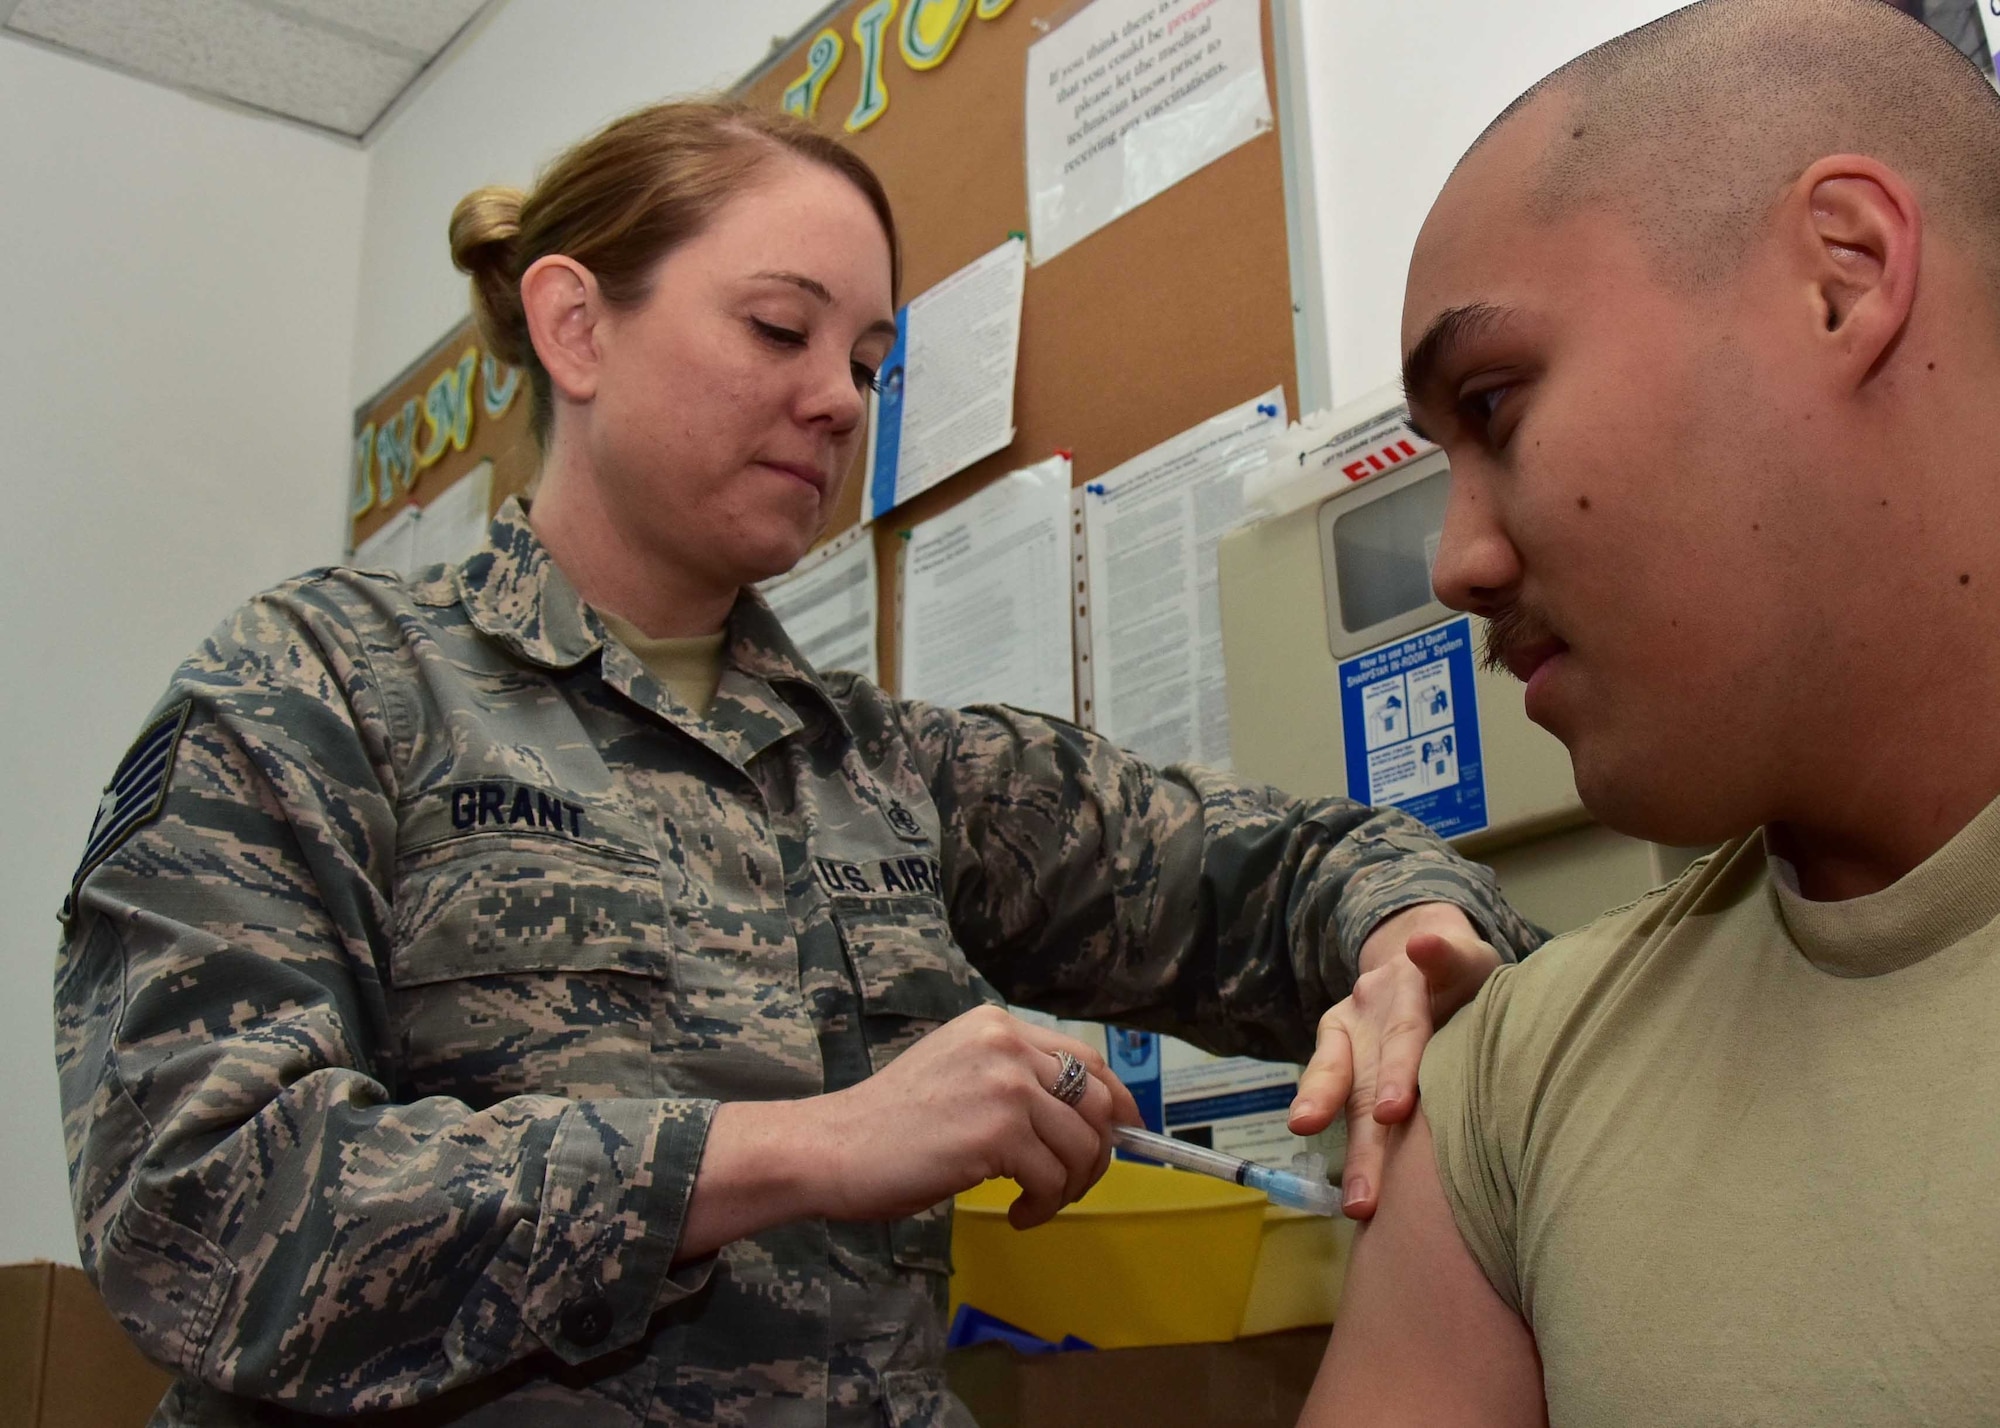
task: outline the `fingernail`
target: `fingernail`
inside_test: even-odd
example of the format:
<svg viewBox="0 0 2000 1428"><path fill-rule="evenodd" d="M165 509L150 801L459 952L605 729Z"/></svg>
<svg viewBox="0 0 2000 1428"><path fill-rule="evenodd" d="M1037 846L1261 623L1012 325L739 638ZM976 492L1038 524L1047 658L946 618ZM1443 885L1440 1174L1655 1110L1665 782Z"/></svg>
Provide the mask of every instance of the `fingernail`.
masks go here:
<svg viewBox="0 0 2000 1428"><path fill-rule="evenodd" d="M1367 1198L1369 1191L1369 1185L1365 1178L1357 1176L1344 1180L1342 1190L1344 1208L1350 1209Z"/></svg>
<svg viewBox="0 0 2000 1428"><path fill-rule="evenodd" d="M1293 1118L1312 1115L1318 1111L1316 1103L1308 1099L1301 1098L1294 1101L1290 1106L1289 1116Z"/></svg>
<svg viewBox="0 0 2000 1428"><path fill-rule="evenodd" d="M1399 1099L1401 1093L1399 1088L1388 1084L1379 1089L1378 1098L1378 1103L1394 1102Z"/></svg>

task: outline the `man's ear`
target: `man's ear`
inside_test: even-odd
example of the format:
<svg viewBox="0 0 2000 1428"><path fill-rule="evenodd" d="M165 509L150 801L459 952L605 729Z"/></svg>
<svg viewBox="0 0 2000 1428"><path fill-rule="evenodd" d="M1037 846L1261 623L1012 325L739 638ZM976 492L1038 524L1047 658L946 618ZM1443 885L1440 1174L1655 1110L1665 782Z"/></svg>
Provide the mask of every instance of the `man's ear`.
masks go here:
<svg viewBox="0 0 2000 1428"><path fill-rule="evenodd" d="M572 401L588 401L595 393L599 371L597 325L603 306L595 276L584 266L564 255L547 255L531 265L521 278L521 296L532 345L557 394Z"/></svg>
<svg viewBox="0 0 2000 1428"><path fill-rule="evenodd" d="M1922 257L1922 211L1913 191L1894 169L1864 156L1840 155L1821 159L1803 173L1792 190L1804 213L1800 252L1816 323L1834 357L1856 383L1865 380L1892 348L1911 318Z"/></svg>

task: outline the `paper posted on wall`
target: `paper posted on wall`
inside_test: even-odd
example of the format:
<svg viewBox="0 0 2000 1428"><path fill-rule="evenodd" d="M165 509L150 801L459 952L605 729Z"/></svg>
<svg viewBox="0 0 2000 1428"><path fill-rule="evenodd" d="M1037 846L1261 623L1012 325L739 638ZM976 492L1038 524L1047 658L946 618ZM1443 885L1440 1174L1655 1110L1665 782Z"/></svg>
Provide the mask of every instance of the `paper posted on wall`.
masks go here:
<svg viewBox="0 0 2000 1428"><path fill-rule="evenodd" d="M1273 125L1264 68L1259 0L1095 0L1028 50L1025 145L1033 258L1039 265Z"/></svg>
<svg viewBox="0 0 2000 1428"><path fill-rule="evenodd" d="M1107 1063L1131 1091L1147 1128L1239 1157L1282 1166L1298 1151L1312 1149L1315 1142L1290 1134L1288 1111L1297 1089L1301 1068L1289 1063L1261 1061L1245 1057L1217 1057L1175 1038L1109 1025L1104 1029Z"/></svg>
<svg viewBox="0 0 2000 1428"><path fill-rule="evenodd" d="M1013 404L1025 279L1025 243L1014 237L913 300L897 314L898 338L877 374L879 387L870 434L868 512L876 518L1013 441Z"/></svg>
<svg viewBox="0 0 2000 1428"><path fill-rule="evenodd" d="M1467 617L1462 616L1338 664L1349 797L1364 804L1401 806L1446 838L1481 831L1489 825L1474 664L1477 638Z"/></svg>
<svg viewBox="0 0 2000 1428"><path fill-rule="evenodd" d="M414 568L415 539L420 509L411 503L399 509L381 526L354 548L351 557L354 567L364 570L387 570L403 576Z"/></svg>
<svg viewBox="0 0 2000 1428"><path fill-rule="evenodd" d="M482 546L489 526L493 470L491 461L481 461L426 505L418 522L415 555L418 569L437 563L456 563Z"/></svg>
<svg viewBox="0 0 2000 1428"><path fill-rule="evenodd" d="M1286 425L1283 389L1273 389L1141 454L1086 487L1084 513L1094 726L1109 739L1156 763L1191 761L1226 770L1231 762L1222 652L1216 547L1221 536L1245 521L1244 479L1266 461L1268 444Z"/></svg>
<svg viewBox="0 0 2000 1428"><path fill-rule="evenodd" d="M1008 475L911 532L905 551L900 692L906 697L954 707L977 703L1001 703L1069 719L1074 709L1072 629L1068 585L1070 562L1070 462L1060 456Z"/></svg>
<svg viewBox="0 0 2000 1428"><path fill-rule="evenodd" d="M759 586L759 590L798 649L817 670L847 670L857 672L880 684L877 633L877 566L871 530L859 525L807 555L791 572Z"/></svg>
<svg viewBox="0 0 2000 1428"><path fill-rule="evenodd" d="M489 525L493 470L490 460L478 463L424 506L409 504L397 511L386 523L353 550L354 565L364 569L388 569L408 578L433 565L457 563L482 545Z"/></svg>

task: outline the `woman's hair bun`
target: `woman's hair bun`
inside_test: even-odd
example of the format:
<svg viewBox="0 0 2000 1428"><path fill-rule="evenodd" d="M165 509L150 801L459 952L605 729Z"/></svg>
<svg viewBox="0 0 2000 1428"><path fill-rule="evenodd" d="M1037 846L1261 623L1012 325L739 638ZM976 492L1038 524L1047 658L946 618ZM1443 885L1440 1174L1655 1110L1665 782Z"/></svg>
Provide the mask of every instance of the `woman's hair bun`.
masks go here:
<svg viewBox="0 0 2000 1428"><path fill-rule="evenodd" d="M518 249L524 193L512 187L487 186L467 194L453 209L449 227L450 249L454 265L471 276L472 302L476 323L489 351L501 361L522 366L527 356L529 338L519 292Z"/></svg>

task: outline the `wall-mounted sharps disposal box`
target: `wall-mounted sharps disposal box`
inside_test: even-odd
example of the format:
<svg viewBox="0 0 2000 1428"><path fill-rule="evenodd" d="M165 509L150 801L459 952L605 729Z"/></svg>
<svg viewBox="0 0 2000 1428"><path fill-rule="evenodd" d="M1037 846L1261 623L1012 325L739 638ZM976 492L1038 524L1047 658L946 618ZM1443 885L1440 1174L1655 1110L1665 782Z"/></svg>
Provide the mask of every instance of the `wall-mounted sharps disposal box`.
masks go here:
<svg viewBox="0 0 2000 1428"><path fill-rule="evenodd" d="M1217 559L1234 771L1304 796L1343 795L1368 804L1401 806L1496 872L1513 905L1550 931L1568 930L1676 875L1700 852L1642 843L1596 825L1579 803L1566 750L1525 715L1522 686L1508 673L1479 667L1484 621L1443 607L1430 587L1451 478L1445 454L1415 434L1397 394L1388 393L1295 426L1274 448L1271 463L1245 494L1260 518L1222 538Z"/></svg>

